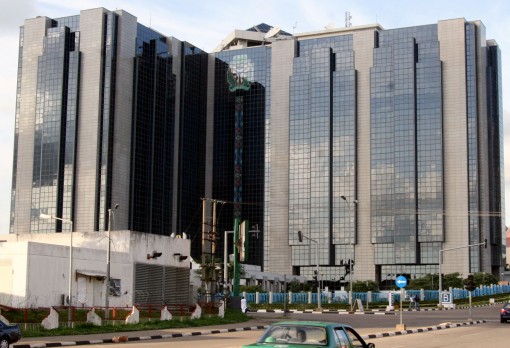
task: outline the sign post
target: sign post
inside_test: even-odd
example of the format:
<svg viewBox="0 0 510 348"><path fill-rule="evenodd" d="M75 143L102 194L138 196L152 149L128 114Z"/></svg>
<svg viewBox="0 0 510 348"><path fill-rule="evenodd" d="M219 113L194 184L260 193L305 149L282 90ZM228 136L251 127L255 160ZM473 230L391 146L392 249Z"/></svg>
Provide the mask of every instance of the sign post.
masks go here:
<svg viewBox="0 0 510 348"><path fill-rule="evenodd" d="M404 324L403 326L402 317L403 299L403 295L405 292L405 288L407 285L407 279L406 277L401 275L396 278L395 282L396 286L400 288L400 325L397 325L396 329L399 330L405 330L406 328Z"/></svg>

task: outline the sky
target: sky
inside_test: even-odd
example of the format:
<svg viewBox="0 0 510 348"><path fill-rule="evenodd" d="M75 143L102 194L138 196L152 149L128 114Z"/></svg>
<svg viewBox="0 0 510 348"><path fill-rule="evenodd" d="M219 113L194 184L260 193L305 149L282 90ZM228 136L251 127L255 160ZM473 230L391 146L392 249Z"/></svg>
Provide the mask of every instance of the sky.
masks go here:
<svg viewBox="0 0 510 348"><path fill-rule="evenodd" d="M506 200L510 200L510 111L509 68L506 62L510 62L510 1L506 0L431 0L425 1L405 0L274 0L267 2L256 0L227 0L154 0L150 1L118 0L75 0L70 2L59 0L20 0L12 1L2 0L0 4L0 41L5 49L0 56L0 152L0 167L4 169L0 171L0 234L9 233L9 224L12 176L12 168L19 30L25 19L41 16L57 18L79 14L80 10L103 7L109 10L122 9L137 17L139 23L146 25L166 36L172 36L182 41L186 41L208 52L215 48L233 29L246 29L260 23L277 26L290 33L299 33L322 30L327 26L345 27L346 12L350 14L350 24L354 26L378 23L385 29L390 29L436 23L440 20L462 18L471 21L479 20L486 26L486 38L495 40L501 49L502 59L503 98L505 145ZM506 205L505 218L510 224L510 201Z"/></svg>

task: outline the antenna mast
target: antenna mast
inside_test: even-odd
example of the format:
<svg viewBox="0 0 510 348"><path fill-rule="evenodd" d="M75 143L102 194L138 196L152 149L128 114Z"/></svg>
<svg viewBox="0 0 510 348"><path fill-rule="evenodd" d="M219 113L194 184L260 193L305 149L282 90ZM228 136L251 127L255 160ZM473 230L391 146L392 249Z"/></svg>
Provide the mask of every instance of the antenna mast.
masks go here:
<svg viewBox="0 0 510 348"><path fill-rule="evenodd" d="M351 27L352 25L350 21L352 18L351 14L349 13L351 12L345 12L345 27Z"/></svg>

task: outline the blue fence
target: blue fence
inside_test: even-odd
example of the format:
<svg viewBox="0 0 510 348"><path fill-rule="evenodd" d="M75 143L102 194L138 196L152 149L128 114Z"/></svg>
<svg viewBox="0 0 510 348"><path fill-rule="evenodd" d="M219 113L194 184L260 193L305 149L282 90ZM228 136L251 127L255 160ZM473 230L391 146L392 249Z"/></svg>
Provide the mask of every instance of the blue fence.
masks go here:
<svg viewBox="0 0 510 348"><path fill-rule="evenodd" d="M295 304L300 304L317 303L317 292L310 293L258 293L258 303L256 293L245 293L246 298L248 303L270 304L268 303L283 304L286 300L290 303ZM510 293L510 285L493 285L491 286L482 286L475 289L472 293L472 297L488 296L498 294ZM337 292L321 293L321 303L348 303L348 292L336 291ZM439 301L438 290L406 290L407 297L417 295L423 301ZM371 303L388 303L388 292L377 292L371 293ZM467 299L470 293L464 289L452 289L453 300L460 299ZM370 295L364 292L353 292L353 300L359 299L365 304ZM400 291L393 291L395 303L400 301ZM406 299L401 300L406 301Z"/></svg>

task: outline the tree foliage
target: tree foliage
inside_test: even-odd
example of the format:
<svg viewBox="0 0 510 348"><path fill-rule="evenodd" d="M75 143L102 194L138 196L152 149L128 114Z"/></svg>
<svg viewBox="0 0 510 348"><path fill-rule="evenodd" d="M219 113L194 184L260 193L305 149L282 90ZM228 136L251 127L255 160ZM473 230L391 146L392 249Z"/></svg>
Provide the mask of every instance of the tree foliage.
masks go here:
<svg viewBox="0 0 510 348"><path fill-rule="evenodd" d="M478 287L483 285L485 286L489 286L492 284L497 284L498 282L497 278L492 274L490 273L480 272L478 272L473 274L474 283L475 287Z"/></svg>
<svg viewBox="0 0 510 348"><path fill-rule="evenodd" d="M406 288L407 289L412 289L416 290L420 289L431 290L437 290L439 287L439 279L438 274L428 274L423 277L411 280ZM442 284L443 289L456 288L464 288L467 283L467 277L463 279L459 272L452 273L443 275ZM486 285L497 284L497 278L493 274L487 273L479 272L473 274L474 282L476 288L482 285Z"/></svg>
<svg viewBox="0 0 510 348"><path fill-rule="evenodd" d="M244 285L240 286L240 292L254 293L258 292L262 293L266 292L262 289L261 285Z"/></svg>
<svg viewBox="0 0 510 348"><path fill-rule="evenodd" d="M215 258L214 268L211 261L209 257L206 261L205 266L205 281L209 281L213 279L213 268L215 271L215 276L217 280L222 280L224 271L223 266L224 264L222 259ZM233 279L234 270L234 266L232 262L227 263L227 269L228 279ZM239 263L240 276L241 278L245 276L246 272L243 264ZM202 268L195 270L195 272L201 279L203 275L202 272Z"/></svg>
<svg viewBox="0 0 510 348"><path fill-rule="evenodd" d="M301 283L296 279L292 279L288 284L289 291L293 292L294 293L300 292L302 289L303 288Z"/></svg>
<svg viewBox="0 0 510 348"><path fill-rule="evenodd" d="M359 280L361 281L355 281L353 284L353 292L365 292L369 291L376 292L379 290L379 285L377 282L370 280L363 281Z"/></svg>
<svg viewBox="0 0 510 348"><path fill-rule="evenodd" d="M439 286L439 279L438 274L426 274L426 275L420 278L410 280L408 285L405 289L412 289L417 290L421 289L428 290L437 290Z"/></svg>

